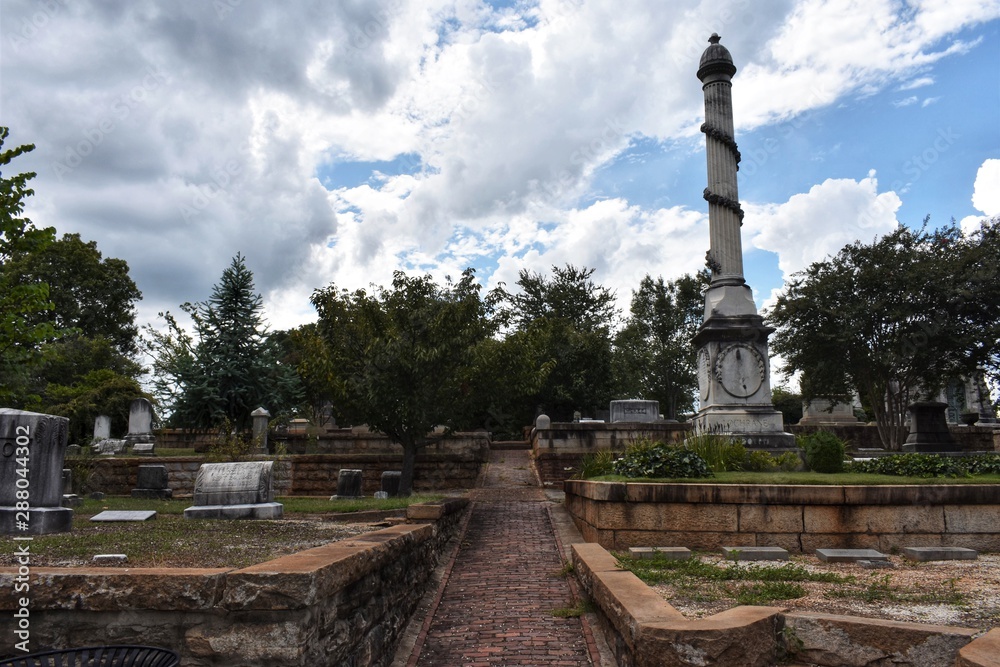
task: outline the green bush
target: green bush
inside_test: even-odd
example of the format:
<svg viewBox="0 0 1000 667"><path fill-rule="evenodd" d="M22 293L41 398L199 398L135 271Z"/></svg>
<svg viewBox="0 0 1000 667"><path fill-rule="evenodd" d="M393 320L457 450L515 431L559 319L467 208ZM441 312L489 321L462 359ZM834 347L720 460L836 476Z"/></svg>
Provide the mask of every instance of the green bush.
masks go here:
<svg viewBox="0 0 1000 667"><path fill-rule="evenodd" d="M933 454L906 453L885 456L863 461L852 462L848 468L853 472L928 478L933 477L965 477L970 475L993 474L1000 474L1000 454L986 454L967 457L952 457Z"/></svg>
<svg viewBox="0 0 1000 667"><path fill-rule="evenodd" d="M834 434L827 431L819 431L798 437L799 446L805 451L806 464L810 470L821 473L838 473L844 471L845 443Z"/></svg>
<svg viewBox="0 0 1000 667"><path fill-rule="evenodd" d="M669 446L664 443L645 440L638 440L627 447L622 457L615 461L613 467L616 474L634 478L690 478L711 477L712 473L704 459L694 452L682 447Z"/></svg>
<svg viewBox="0 0 1000 667"><path fill-rule="evenodd" d="M615 456L613 451L609 449L603 449L587 455L583 458L580 469L575 477L578 479L588 479L599 476L613 474L614 470L613 465L615 460Z"/></svg>
<svg viewBox="0 0 1000 667"><path fill-rule="evenodd" d="M794 452L785 452L776 457L768 452L756 450L747 452L744 464L744 470L752 472L775 472L779 471L788 472L794 471L801 465L802 461L800 457Z"/></svg>
<svg viewBox="0 0 1000 667"><path fill-rule="evenodd" d="M747 453L742 440L735 440L727 436L715 434L701 434L687 439L682 446L704 459L710 469L714 472L737 472L743 470Z"/></svg>

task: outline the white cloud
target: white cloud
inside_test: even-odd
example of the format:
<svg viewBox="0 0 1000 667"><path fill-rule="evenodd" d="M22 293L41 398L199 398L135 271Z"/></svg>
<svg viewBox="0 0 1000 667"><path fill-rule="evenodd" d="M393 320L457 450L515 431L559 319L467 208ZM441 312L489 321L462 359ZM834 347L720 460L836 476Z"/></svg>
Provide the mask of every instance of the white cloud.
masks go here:
<svg viewBox="0 0 1000 667"><path fill-rule="evenodd" d="M918 96L909 96L909 97L898 100L893 101L892 104L894 107L899 108L909 106L918 102Z"/></svg>
<svg viewBox="0 0 1000 667"><path fill-rule="evenodd" d="M933 77L927 76L917 78L905 83L896 89L900 91L905 91L912 90L934 84L935 80Z"/></svg>
<svg viewBox="0 0 1000 667"><path fill-rule="evenodd" d="M701 119L702 99L693 72L710 32L719 31L740 64L734 101L738 126L752 127L837 103L852 94L925 86L933 62L971 47L951 37L960 29L1000 16L996 2L918 2L904 14L896 1L876 0L861 6L847 0L687 0L683 2L543 0L495 10L480 0L375 1L302 4L107 2L48 3L52 15L27 35L24 26L43 6L31 0L5 0L2 47L3 117L18 140L39 146L17 166L38 171L30 214L38 221L97 240L104 255L125 258L145 296L140 316L205 298L232 256L242 250L267 300L273 326L284 329L311 317L307 295L331 281L350 288L388 280L395 268L455 275L470 263L498 267L490 282L515 279L519 266L539 270L568 262L598 267L601 280L627 294L644 272L674 276L701 267L706 243L703 214L686 208L643 208L621 197L592 203L591 182L637 136L689 148ZM327 165L392 159L405 153L419 156L423 170L325 190L317 175ZM777 247L785 269L867 228L835 220L797 249L761 229L754 242ZM803 196L846 214L891 196L874 194L874 180L827 181ZM791 218L799 199L760 208L780 222ZM801 204L811 216L823 210ZM690 201L671 192L668 201Z"/></svg>
<svg viewBox="0 0 1000 667"><path fill-rule="evenodd" d="M960 223L963 230L968 233L977 228L982 221L1000 215L1000 159L986 159L977 172L972 199L973 206L984 214L983 216L966 216Z"/></svg>
<svg viewBox="0 0 1000 667"><path fill-rule="evenodd" d="M896 212L902 204L898 195L892 191L879 193L874 171L865 178L858 181L851 179L829 179L811 188L808 192L794 195L787 202L779 204L745 204L744 236L749 246L778 253L779 267L786 278L812 264L838 252L843 246L856 240L869 242L890 232L897 227Z"/></svg>

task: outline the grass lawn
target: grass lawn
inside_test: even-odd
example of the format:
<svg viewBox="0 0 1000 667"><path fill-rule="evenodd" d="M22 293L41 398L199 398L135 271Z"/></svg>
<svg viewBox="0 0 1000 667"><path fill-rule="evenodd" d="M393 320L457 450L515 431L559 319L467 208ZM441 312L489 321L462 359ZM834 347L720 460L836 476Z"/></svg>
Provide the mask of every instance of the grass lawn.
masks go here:
<svg viewBox="0 0 1000 667"><path fill-rule="evenodd" d="M651 483L724 484L823 485L917 485L940 484L1000 484L1000 475L982 475L966 477L907 477L858 473L773 472L721 472L705 478L628 478L617 475L606 475L592 478L588 481Z"/></svg>
<svg viewBox="0 0 1000 667"><path fill-rule="evenodd" d="M333 517L325 521L322 515L369 510L390 510L439 499L438 495L416 495L405 498L343 500L303 497L281 497L276 499L284 505L284 518L280 520L189 520L183 518L183 510L192 505L192 499L168 500L135 499L128 497L107 497L102 500L85 499L80 507L74 508L73 531L69 533L35 536L31 542L32 566L91 566L94 554L125 554L129 557L125 567L243 567L376 529L376 525L335 523ZM151 521L102 523L90 521L91 516L106 510L155 510L158 516ZM16 566L13 536L0 537L0 567Z"/></svg>

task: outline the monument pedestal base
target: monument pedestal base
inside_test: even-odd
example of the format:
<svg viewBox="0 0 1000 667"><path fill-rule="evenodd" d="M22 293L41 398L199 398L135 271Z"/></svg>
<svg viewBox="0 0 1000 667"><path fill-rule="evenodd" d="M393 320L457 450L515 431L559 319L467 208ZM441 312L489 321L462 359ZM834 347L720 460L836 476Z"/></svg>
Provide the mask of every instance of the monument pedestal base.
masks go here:
<svg viewBox="0 0 1000 667"><path fill-rule="evenodd" d="M798 451L795 436L783 431L783 415L769 406L762 406L758 408L751 407L743 408L708 408L694 417L695 435L714 434L742 440L747 450L788 451Z"/></svg>
<svg viewBox="0 0 1000 667"><path fill-rule="evenodd" d="M216 505L194 506L184 509L184 519L280 519L283 515L283 504L275 502L268 503L225 505Z"/></svg>
<svg viewBox="0 0 1000 667"><path fill-rule="evenodd" d="M26 530L21 529L25 511L10 507L0 507L0 534L11 535L40 535L56 533L71 532L74 513L72 509L61 507L31 507L28 512L29 516L28 526Z"/></svg>

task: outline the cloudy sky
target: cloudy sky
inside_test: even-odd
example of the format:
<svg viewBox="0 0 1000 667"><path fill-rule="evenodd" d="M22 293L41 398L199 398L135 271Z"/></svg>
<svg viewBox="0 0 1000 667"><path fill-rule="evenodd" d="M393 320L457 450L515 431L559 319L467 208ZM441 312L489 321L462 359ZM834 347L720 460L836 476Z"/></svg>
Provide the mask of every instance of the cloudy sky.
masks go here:
<svg viewBox="0 0 1000 667"><path fill-rule="evenodd" d="M36 223L95 240L104 255L125 258L144 297L139 314L144 323L183 302L204 300L233 256L241 251L254 272L273 328L287 328L315 318L307 297L330 282L349 289L389 281L394 270L455 276L472 265L486 286L515 282L519 271L569 263L596 268L595 279L616 289L623 307L644 273L670 278L702 268L708 241L701 87L694 74L710 33L719 32L739 68L733 90L738 141L744 157L740 173L746 275L762 305L787 276L855 239L869 241L900 223L917 227L928 213L933 225L1000 214L1000 5L994 0L495 0L346 0L276 3L253 0L129 1L5 0L0 8L0 123L12 128L8 145L35 142L37 150L13 164L38 173L28 214Z"/></svg>

